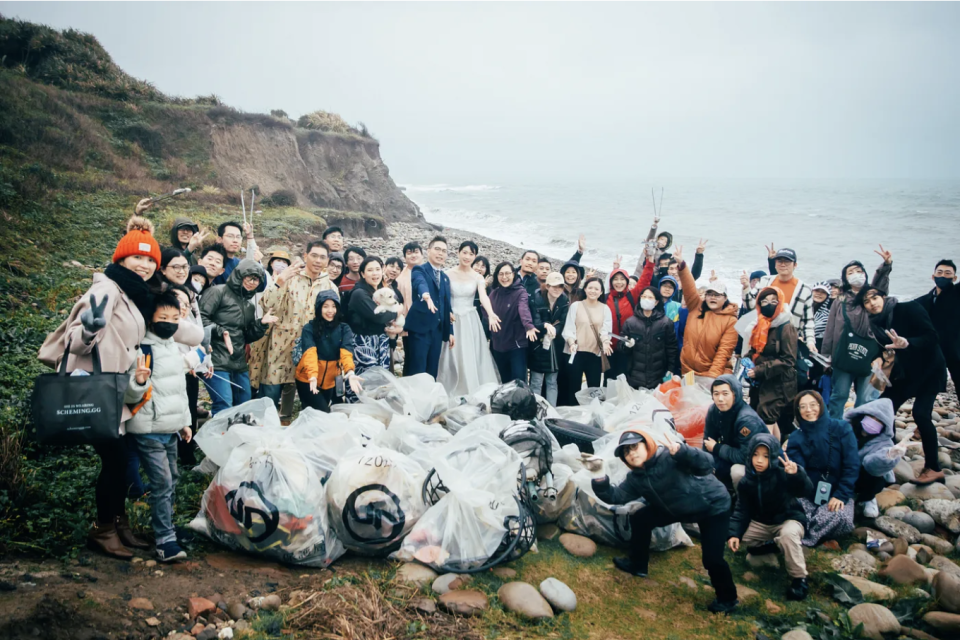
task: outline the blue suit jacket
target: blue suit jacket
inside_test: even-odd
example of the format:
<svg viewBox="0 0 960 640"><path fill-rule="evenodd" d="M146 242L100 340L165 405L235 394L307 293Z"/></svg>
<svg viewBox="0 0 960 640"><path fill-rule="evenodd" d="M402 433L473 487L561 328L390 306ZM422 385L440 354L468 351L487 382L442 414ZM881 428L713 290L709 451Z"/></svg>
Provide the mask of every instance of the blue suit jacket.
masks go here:
<svg viewBox="0 0 960 640"><path fill-rule="evenodd" d="M435 327L439 326L443 341L448 341L453 332L453 328L450 318L452 306L451 290L449 277L440 270L440 287L438 291L435 274L437 270L429 263L415 266L411 274L411 285L413 300L405 321L404 330L415 333L428 333ZM432 314L423 298L424 293L429 295L437 309L436 313Z"/></svg>

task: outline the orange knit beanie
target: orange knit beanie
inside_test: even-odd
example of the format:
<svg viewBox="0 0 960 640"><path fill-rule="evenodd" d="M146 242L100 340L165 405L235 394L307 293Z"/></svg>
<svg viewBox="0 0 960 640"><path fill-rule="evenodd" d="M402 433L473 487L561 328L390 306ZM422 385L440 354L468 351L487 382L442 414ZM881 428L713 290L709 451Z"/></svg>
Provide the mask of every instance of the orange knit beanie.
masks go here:
<svg viewBox="0 0 960 640"><path fill-rule="evenodd" d="M161 254L159 244L153 236L154 225L144 217L134 216L127 222L127 233L119 242L113 255L112 261L116 263L129 256L140 255L152 257L159 268L161 261Z"/></svg>

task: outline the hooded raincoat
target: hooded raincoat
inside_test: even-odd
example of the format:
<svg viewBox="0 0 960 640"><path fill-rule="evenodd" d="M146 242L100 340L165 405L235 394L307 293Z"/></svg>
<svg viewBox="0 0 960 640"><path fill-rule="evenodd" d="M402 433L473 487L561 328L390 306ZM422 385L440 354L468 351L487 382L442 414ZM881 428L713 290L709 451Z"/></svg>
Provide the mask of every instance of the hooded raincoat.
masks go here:
<svg viewBox="0 0 960 640"><path fill-rule="evenodd" d="M211 343L213 350L213 364L216 369L239 373L248 371L245 352L245 345L253 343L262 338L268 326L256 319L256 311L252 300L257 291L247 291L243 286L243 279L248 276L256 276L263 281L265 275L261 266L253 260L245 259L240 261L227 280L226 284L216 285L208 289L201 298L200 305L201 317L204 327L212 326ZM228 353L223 336L224 331L228 331L234 352Z"/></svg>
<svg viewBox="0 0 960 640"><path fill-rule="evenodd" d="M726 374L719 377L714 384L722 382L729 385L734 396L734 405L727 411L721 411L715 404L709 407L705 421L704 440L711 439L716 441L712 454L718 475L725 483L730 482L730 469L734 464L749 465L749 439L756 434L769 433L765 424L756 413L743 399L741 382L733 374Z"/></svg>
<svg viewBox="0 0 960 640"><path fill-rule="evenodd" d="M858 454L861 465L866 472L875 477L881 477L894 469L900 460L899 456L892 458L887 457L889 450L895 445L894 437L895 414L892 401L886 398L882 398L848 410L843 418L850 423L858 445ZM860 424L865 416L871 416L883 425L883 430L878 434L873 435L865 432Z"/></svg>

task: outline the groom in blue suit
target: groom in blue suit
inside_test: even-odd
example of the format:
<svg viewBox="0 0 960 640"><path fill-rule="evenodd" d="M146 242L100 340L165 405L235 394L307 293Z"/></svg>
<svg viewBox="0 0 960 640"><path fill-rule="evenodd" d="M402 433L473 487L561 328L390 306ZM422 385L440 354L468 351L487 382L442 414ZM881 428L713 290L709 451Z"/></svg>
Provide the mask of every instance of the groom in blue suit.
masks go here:
<svg viewBox="0 0 960 640"><path fill-rule="evenodd" d="M442 342L448 342L451 349L455 343L451 318L451 290L449 277L442 271L447 255L447 243L444 237L436 236L429 243L427 253L428 263L415 266L411 274L412 304L406 318L404 328L408 333L409 353L405 354L408 365L407 376L425 372L437 378Z"/></svg>

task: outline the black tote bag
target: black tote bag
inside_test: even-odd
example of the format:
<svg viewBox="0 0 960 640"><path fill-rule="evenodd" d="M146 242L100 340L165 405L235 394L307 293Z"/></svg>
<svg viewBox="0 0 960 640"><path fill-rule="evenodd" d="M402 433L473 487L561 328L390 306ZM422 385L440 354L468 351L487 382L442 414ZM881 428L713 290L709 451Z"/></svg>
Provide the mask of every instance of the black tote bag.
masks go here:
<svg viewBox="0 0 960 640"><path fill-rule="evenodd" d="M872 362L880 355L881 349L880 345L875 339L862 337L853 332L846 309L846 302L839 301L844 319L843 331L834 352L832 362L833 368L846 372L855 376L861 377L870 375L872 370Z"/></svg>
<svg viewBox="0 0 960 640"><path fill-rule="evenodd" d="M118 439L124 405L123 400L129 381L129 373L102 373L98 348L95 344L92 351L93 373L85 376L73 376L66 373L70 347L69 342L57 373L42 374L36 378L32 400L32 412L38 441L44 444L61 445L81 445Z"/></svg>

